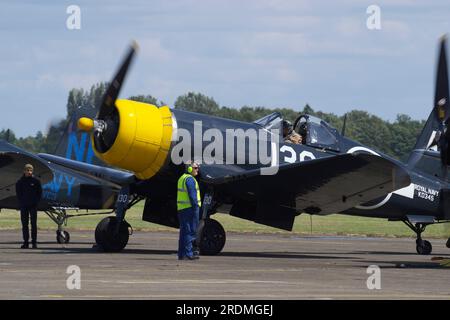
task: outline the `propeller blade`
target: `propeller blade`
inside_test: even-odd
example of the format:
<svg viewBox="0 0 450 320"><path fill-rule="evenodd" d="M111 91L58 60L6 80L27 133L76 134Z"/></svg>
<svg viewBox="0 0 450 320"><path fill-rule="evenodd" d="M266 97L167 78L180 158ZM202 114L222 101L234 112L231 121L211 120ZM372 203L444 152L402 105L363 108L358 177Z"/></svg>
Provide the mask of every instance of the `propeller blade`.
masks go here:
<svg viewBox="0 0 450 320"><path fill-rule="evenodd" d="M450 115L449 104L449 91L448 70L446 56L446 36L442 36L440 43L439 58L436 74L435 91L434 102L435 112L439 125L439 140L437 141L440 151L442 167L442 178L447 180L447 167L449 164L450 159L449 154L450 131L448 127Z"/></svg>
<svg viewBox="0 0 450 320"><path fill-rule="evenodd" d="M113 78L104 96L98 113L96 117L98 119L103 119L113 111L114 102L116 101L130 65L135 54L138 49L138 46L136 42L133 42L125 58L118 71Z"/></svg>
<svg viewBox="0 0 450 320"><path fill-rule="evenodd" d="M446 57L446 35L441 40L439 59L436 77L436 82L434 104L435 108L437 108L437 115L440 121L446 121L449 117L449 90L448 71Z"/></svg>
<svg viewBox="0 0 450 320"><path fill-rule="evenodd" d="M346 127L347 117L347 113L345 113L343 121L343 127L342 125L341 135L344 136L345 136Z"/></svg>

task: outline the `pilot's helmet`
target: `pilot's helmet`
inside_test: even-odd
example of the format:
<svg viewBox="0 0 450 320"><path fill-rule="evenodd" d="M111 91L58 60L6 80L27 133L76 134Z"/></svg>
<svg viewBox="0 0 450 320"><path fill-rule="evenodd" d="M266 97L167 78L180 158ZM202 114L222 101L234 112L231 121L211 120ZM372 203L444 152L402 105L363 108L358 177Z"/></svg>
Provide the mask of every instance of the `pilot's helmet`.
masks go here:
<svg viewBox="0 0 450 320"><path fill-rule="evenodd" d="M287 120L283 120L282 125L284 133L285 132L287 132L287 134L291 133L293 129L293 126L291 122Z"/></svg>
<svg viewBox="0 0 450 320"><path fill-rule="evenodd" d="M300 135L305 136L307 133L307 125L306 121L302 123L299 126L299 127L298 131Z"/></svg>

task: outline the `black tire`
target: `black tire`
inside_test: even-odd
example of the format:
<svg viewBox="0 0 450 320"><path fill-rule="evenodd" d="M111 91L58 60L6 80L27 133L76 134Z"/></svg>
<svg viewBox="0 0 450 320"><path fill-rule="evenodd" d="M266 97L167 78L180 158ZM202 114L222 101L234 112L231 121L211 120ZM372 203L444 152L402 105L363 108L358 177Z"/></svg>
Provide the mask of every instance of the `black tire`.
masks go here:
<svg viewBox="0 0 450 320"><path fill-rule="evenodd" d="M69 232L65 231L56 231L56 237L57 243L62 244L66 244L70 242L70 236Z"/></svg>
<svg viewBox="0 0 450 320"><path fill-rule="evenodd" d="M449 237L446 243L446 247L449 248L450 248L450 237Z"/></svg>
<svg viewBox="0 0 450 320"><path fill-rule="evenodd" d="M430 242L426 240L421 240L423 241L417 241L417 243L416 250L418 254L423 255L427 255L431 254L432 250L432 246Z"/></svg>
<svg viewBox="0 0 450 320"><path fill-rule="evenodd" d="M215 255L221 252L225 244L226 240L226 234L224 229L220 223L213 219L207 219L202 221L201 219L198 232L198 243L201 256L202 255Z"/></svg>
<svg viewBox="0 0 450 320"><path fill-rule="evenodd" d="M106 217L100 221L96 228L95 233L95 239L97 244L106 252L119 252L125 248L128 242L129 238L129 229L130 225L125 221L122 222L119 229L119 231L116 235L117 217Z"/></svg>

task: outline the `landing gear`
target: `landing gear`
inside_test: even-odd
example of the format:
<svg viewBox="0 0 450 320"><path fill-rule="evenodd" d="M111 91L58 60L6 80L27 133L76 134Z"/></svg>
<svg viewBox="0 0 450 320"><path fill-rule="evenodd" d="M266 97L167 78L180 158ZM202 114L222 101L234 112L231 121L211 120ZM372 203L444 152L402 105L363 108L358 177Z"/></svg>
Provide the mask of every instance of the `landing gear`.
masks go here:
<svg viewBox="0 0 450 320"><path fill-rule="evenodd" d="M56 232L56 239L57 243L62 244L68 244L70 240L70 234L66 231L65 231L63 226L67 225L67 219L70 217L67 214L65 209L55 208L50 209L52 210L45 211L45 212L49 217L52 220L57 224L58 228Z"/></svg>
<svg viewBox="0 0 450 320"><path fill-rule="evenodd" d="M118 218L114 217L105 217L97 226L95 232L95 239L97 244L106 252L118 252L125 248L128 242L130 233L129 232L130 225L124 220L119 222Z"/></svg>
<svg viewBox="0 0 450 320"><path fill-rule="evenodd" d="M215 255L221 252L225 244L226 240L226 236L225 231L221 224L217 221L209 218L201 221L198 229L197 238L198 245L201 255Z"/></svg>
<svg viewBox="0 0 450 320"><path fill-rule="evenodd" d="M432 246L430 242L421 238L421 234L425 231L427 224L423 223L419 223L413 224L408 220L404 220L403 222L412 230L416 233L417 237L416 242L416 250L418 254L423 255L427 255L431 254L432 250Z"/></svg>
<svg viewBox="0 0 450 320"><path fill-rule="evenodd" d="M446 247L449 248L450 248L450 237L449 237L446 243Z"/></svg>
<svg viewBox="0 0 450 320"><path fill-rule="evenodd" d="M226 241L226 234L224 229L218 221L210 218L211 214L215 213L219 205L219 204L214 197L214 189L208 189L204 196L202 203L202 210L199 224L197 232L197 240L196 246L200 252L201 255L215 255L221 253Z"/></svg>
<svg viewBox="0 0 450 320"><path fill-rule="evenodd" d="M64 230L57 230L56 233L56 237L57 243L61 244L65 244L69 243L70 239L70 233Z"/></svg>
<svg viewBox="0 0 450 320"><path fill-rule="evenodd" d="M429 255L432 251L432 246L430 242L426 240L418 239L416 241L416 250L418 254L423 255Z"/></svg>
<svg viewBox="0 0 450 320"><path fill-rule="evenodd" d="M126 210L142 199L133 195L130 196L130 185L125 185L121 188L116 201L115 207L116 217L107 217L100 221L95 230L95 239L98 246L106 252L118 252L124 249L128 242L129 237L132 233L132 229L129 223L125 219Z"/></svg>

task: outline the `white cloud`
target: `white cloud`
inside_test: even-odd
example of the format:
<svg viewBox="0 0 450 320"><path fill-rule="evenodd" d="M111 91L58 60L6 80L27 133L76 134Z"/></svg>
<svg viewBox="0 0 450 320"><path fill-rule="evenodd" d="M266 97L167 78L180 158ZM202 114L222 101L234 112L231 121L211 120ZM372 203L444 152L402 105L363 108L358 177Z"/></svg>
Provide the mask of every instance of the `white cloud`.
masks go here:
<svg viewBox="0 0 450 320"><path fill-rule="evenodd" d="M310 43L305 35L301 33L292 33L270 32L259 32L250 36L248 40L241 50L244 56L256 57L277 56L275 57L284 56L294 56L307 53L310 49Z"/></svg>
<svg viewBox="0 0 450 320"><path fill-rule="evenodd" d="M158 62L166 62L173 58L174 54L169 50L164 47L161 43L161 39L157 38L144 38L139 40L138 44L140 48L139 53L142 58L147 59L151 61Z"/></svg>
<svg viewBox="0 0 450 320"><path fill-rule="evenodd" d="M404 40L410 40L413 35L413 34L410 27L409 27L407 23L401 21L395 20L383 20L381 26L383 31L387 33L390 38L394 38Z"/></svg>
<svg viewBox="0 0 450 320"><path fill-rule="evenodd" d="M275 80L281 81L285 83L290 83L294 82L294 83L299 81L299 76L296 72L291 69L287 68L289 67L283 67L285 68L281 68L276 71L277 77L277 79Z"/></svg>
<svg viewBox="0 0 450 320"><path fill-rule="evenodd" d="M37 76L37 78L34 83L35 89L51 89L58 90L62 89L68 93L68 91L74 88L81 88L88 89L94 84L100 82L109 80L107 77L96 74L92 74L86 73L87 74L77 73L67 73L59 74L45 73Z"/></svg>
<svg viewBox="0 0 450 320"><path fill-rule="evenodd" d="M62 87L68 91L73 88L91 88L89 87L98 82L104 81L108 81L109 79L96 74L79 74L76 73L72 74L63 74L58 76L58 82Z"/></svg>

